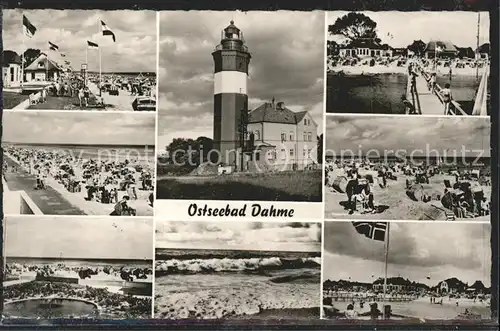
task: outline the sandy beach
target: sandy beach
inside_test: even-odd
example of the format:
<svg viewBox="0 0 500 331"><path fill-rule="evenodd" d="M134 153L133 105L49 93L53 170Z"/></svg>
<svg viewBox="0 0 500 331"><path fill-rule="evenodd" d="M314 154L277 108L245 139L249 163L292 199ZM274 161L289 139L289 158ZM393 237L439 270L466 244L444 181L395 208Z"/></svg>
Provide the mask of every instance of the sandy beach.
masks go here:
<svg viewBox="0 0 500 331"><path fill-rule="evenodd" d="M491 319L491 312L487 301L481 302L478 300L463 298L457 298L443 297L443 304L434 304L430 303L430 297L424 296L411 301L401 302L392 301L385 303L391 306L392 312L396 317L403 318L430 320L441 320L460 319L458 316L464 313L466 308L472 315L480 315L482 319ZM370 302L366 301L362 309L356 302L354 309L358 314L369 313L370 309ZM352 303L348 301L346 302L333 302L333 307L342 312L346 311L348 305ZM382 309L383 302L377 302L379 309Z"/></svg>
<svg viewBox="0 0 500 331"><path fill-rule="evenodd" d="M435 174L429 178L429 183L420 184L424 192L434 199L428 202L416 201L407 195L406 180L414 181L415 176L406 175L401 171L392 172L396 180L387 179L387 183L386 187L381 187L381 179L376 171L364 170L359 170L363 175L370 174L373 178L374 182L371 188L375 201L375 205L382 206L377 213L364 213L356 212L349 214L345 206L347 199L347 195L338 191L334 188L334 182L339 177L348 177L344 169L334 167L326 176L327 185L325 193L326 204L325 209L325 217L329 218L333 218L341 216L346 218L353 219L360 216L365 219L402 220L400 219L413 220L428 219L444 208L441 202L437 197L443 197L445 188L444 182L448 181L453 184L456 180L454 175L443 173ZM490 198L492 187L487 185L481 185L485 197ZM467 220L483 221L490 218L489 216L473 217L463 218ZM446 220L445 213L439 212L439 219ZM463 219L457 216L456 219Z"/></svg>
<svg viewBox="0 0 500 331"><path fill-rule="evenodd" d="M70 192L65 186L60 178L56 179L57 174L59 173L58 164L68 164L74 169L76 177L83 178L83 174L84 170L81 165L91 162L93 160L89 158L74 159L68 162L66 157L65 160L60 159L57 164L53 164L46 179L46 184L52 188L71 204L81 210L88 215L108 215L114 211L114 204L110 203L106 204L95 200L88 200L87 190L83 187L81 191ZM143 190L140 184L137 184L137 199L130 199L128 205L136 210L138 216L149 216L153 214L153 208L149 200L152 190ZM20 155L14 154L17 150L12 148L11 152L5 152L5 157L16 163L21 169L29 174L32 172L31 166L23 161ZM144 168L147 172L149 161L141 157L141 159L131 160L129 167L137 165ZM119 202L126 195L131 194L126 190L117 190L117 196ZM141 172L134 171L133 175L136 183L141 183ZM103 178L112 176L111 172L101 172L100 174ZM45 149L38 147L30 149L33 151L41 151ZM123 162L128 158L122 156L118 162ZM33 187L37 184L33 181ZM150 168L150 173L153 173Z"/></svg>
<svg viewBox="0 0 500 331"><path fill-rule="evenodd" d="M333 66L330 62L326 71L330 74L340 73L341 72L346 75L366 75L389 74L408 74L408 65L398 66L394 63L387 65L383 65L377 64L373 66L360 64L352 66L348 65L343 65ZM489 71L489 66L484 66L478 69L467 66L463 68L452 67L452 76L475 76L477 72L480 77L485 71ZM448 75L450 71L449 67L439 66L435 68L428 66L423 68L428 71L434 71L439 75L443 76Z"/></svg>

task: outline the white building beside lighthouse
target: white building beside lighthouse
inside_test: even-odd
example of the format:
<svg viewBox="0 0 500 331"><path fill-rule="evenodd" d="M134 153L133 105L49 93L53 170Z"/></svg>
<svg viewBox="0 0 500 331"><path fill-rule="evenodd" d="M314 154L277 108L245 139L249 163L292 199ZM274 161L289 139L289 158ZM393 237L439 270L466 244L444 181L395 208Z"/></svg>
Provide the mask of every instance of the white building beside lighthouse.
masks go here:
<svg viewBox="0 0 500 331"><path fill-rule="evenodd" d="M220 162L229 165L236 165L238 161L238 151L241 147L240 136L240 129L242 121L246 121L246 113L248 113L248 99L247 90L248 68L250 62L251 56L245 43L242 32L235 26L232 20L229 25L221 32L221 41L212 54L214 62L214 123L213 132L214 148L220 152Z"/></svg>

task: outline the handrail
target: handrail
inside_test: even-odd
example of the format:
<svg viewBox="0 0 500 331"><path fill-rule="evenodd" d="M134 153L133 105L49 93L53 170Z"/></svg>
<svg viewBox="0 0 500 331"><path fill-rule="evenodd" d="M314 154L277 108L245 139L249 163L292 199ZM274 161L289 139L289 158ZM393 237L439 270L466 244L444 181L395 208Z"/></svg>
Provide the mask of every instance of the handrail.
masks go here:
<svg viewBox="0 0 500 331"><path fill-rule="evenodd" d="M454 100L451 100L451 104L453 105L454 109L458 110L461 114L461 115L468 116L468 114L464 111L459 103ZM436 95L441 103L444 104L444 100L442 95L441 94L442 89L443 89L440 85L436 83L435 86ZM421 71L427 81L429 74L422 69L421 70ZM453 115L455 115L451 109L450 108L449 112L452 112Z"/></svg>

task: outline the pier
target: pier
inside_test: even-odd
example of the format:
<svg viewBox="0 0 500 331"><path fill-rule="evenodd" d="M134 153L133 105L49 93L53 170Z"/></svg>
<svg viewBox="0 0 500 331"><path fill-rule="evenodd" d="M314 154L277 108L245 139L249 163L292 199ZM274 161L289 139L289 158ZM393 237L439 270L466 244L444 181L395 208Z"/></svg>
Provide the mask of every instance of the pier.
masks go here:
<svg viewBox="0 0 500 331"><path fill-rule="evenodd" d="M412 89L411 75L408 75L406 94L406 99L410 102L414 109L416 114L423 115L458 115L469 116L458 102L452 99L447 113L444 113L444 101L441 92L443 87L436 83L433 92L429 89L428 82L430 75L422 68L417 68L419 73L415 80L415 88ZM488 95L487 90L489 71L486 67L481 78L481 82L477 91L473 110L471 115L478 116L487 116L487 105Z"/></svg>

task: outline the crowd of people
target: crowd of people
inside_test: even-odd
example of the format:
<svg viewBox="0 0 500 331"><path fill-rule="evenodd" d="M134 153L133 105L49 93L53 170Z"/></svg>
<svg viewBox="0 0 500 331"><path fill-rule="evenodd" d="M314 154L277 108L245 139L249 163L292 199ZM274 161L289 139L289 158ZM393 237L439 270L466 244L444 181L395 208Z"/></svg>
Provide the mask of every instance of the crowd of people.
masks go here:
<svg viewBox="0 0 500 331"><path fill-rule="evenodd" d="M146 279L152 275L152 268L137 268L125 267L115 268L111 265L93 268L77 266L69 266L63 263L45 264L33 264L7 263L5 269L5 274L10 276L15 275L21 275L28 272L35 272L38 277L46 278L47 277L55 276L59 273L71 273L78 276L81 279L91 278L95 275L104 274L126 281L132 281L142 279Z"/></svg>
<svg viewBox="0 0 500 331"><path fill-rule="evenodd" d="M48 177L52 178L64 186L69 193L78 193L86 189L85 200L98 202L104 204L115 204L112 216L136 216L136 210L129 205L129 201L139 199L138 190L149 191L149 204L153 203L152 193L153 189L153 171L149 166L141 164L140 160L108 160L80 159L61 150L51 151L36 149L9 147L5 151L27 170L29 174L36 175L36 182L35 189L46 190Z"/></svg>
<svg viewBox="0 0 500 331"><path fill-rule="evenodd" d="M367 160L351 161L334 160L327 163L325 169L325 184L331 187L336 191L346 194L347 200L344 205L351 215L355 212L366 213L376 213L379 209L375 202L374 189L375 185L383 189L388 188L388 180L397 180L397 175L406 178L405 183L408 197L418 201L429 202L434 199L441 202L442 206L452 211L457 218L476 217L490 215L490 204L486 195L484 187L491 184L486 176L480 175L480 170L471 170L465 169L461 170L445 169L436 164L412 164L400 162L373 163ZM436 175L443 175L444 192L438 187L439 194L433 194L434 190L426 190L419 184L430 184L430 178ZM416 198L411 194L415 189L422 193L421 197ZM454 176L456 180L453 184L449 182ZM343 186L338 183L344 182Z"/></svg>

